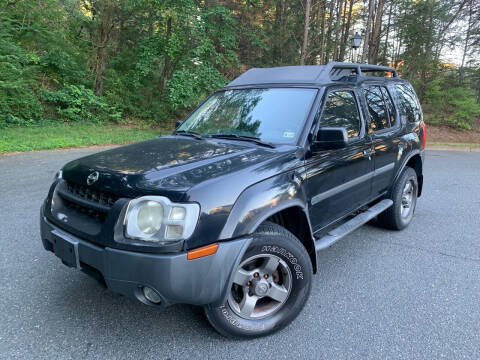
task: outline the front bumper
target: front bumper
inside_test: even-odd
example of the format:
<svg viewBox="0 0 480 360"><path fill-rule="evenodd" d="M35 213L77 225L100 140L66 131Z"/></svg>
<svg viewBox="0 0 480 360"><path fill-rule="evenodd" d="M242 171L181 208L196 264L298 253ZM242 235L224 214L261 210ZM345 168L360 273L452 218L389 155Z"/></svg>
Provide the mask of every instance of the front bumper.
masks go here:
<svg viewBox="0 0 480 360"><path fill-rule="evenodd" d="M220 242L217 252L213 255L187 261L187 254L183 252L171 254L152 254L121 250L98 246L74 236L53 225L45 218L42 207L40 219L41 237L44 248L55 253L59 256L57 241L65 242L70 245L73 260L69 263L64 261L66 265L78 268L89 274L104 280L108 288L113 291L138 300L149 305L154 305L144 297L142 289L145 285L154 289L162 300L160 305L165 306L176 303L182 303L198 305L212 304L218 306L224 303L228 290L231 285L234 272L250 243L252 238L241 238L234 240Z"/></svg>

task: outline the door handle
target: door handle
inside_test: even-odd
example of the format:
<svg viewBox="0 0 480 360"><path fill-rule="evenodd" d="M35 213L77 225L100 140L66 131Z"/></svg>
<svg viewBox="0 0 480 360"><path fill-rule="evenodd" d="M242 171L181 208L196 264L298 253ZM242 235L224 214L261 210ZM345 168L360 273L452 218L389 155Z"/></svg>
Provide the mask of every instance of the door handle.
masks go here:
<svg viewBox="0 0 480 360"><path fill-rule="evenodd" d="M371 160L371 156L372 156L374 152L373 153L372 149L367 149L363 150L363 155L364 157L368 157L369 160Z"/></svg>

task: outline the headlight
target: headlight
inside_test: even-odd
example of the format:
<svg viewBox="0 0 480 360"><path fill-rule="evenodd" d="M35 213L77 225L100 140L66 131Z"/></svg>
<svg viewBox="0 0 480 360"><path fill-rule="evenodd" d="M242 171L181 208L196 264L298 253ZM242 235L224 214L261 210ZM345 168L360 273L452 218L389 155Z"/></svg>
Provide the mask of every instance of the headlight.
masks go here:
<svg viewBox="0 0 480 360"><path fill-rule="evenodd" d="M160 196L144 196L130 201L126 213L124 222L125 234L127 238L153 242L172 241L190 238L193 233L199 216L200 208L198 204L194 203L173 203L168 198Z"/></svg>

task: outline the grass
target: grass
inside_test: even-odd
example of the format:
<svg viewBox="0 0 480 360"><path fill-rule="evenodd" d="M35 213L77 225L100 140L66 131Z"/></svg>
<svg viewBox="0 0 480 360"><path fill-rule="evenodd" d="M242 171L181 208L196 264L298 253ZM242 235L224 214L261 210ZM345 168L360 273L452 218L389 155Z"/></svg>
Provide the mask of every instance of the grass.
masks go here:
<svg viewBox="0 0 480 360"><path fill-rule="evenodd" d="M48 125L40 127L34 127L12 128L0 129L0 153L29 151L36 150L64 148L108 144L122 144L140 141L156 137L165 133L165 131L144 126L123 126L108 124L101 125L97 124L62 124L60 125Z"/></svg>

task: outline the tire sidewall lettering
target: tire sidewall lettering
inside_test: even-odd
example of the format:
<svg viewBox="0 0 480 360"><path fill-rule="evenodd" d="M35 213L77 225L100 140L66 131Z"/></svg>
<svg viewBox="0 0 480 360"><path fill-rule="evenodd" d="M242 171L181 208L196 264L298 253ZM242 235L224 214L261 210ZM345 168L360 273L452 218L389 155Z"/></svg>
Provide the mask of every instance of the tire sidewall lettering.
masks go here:
<svg viewBox="0 0 480 360"><path fill-rule="evenodd" d="M263 252L268 252L278 254L285 258L292 266L295 272L297 281L298 280L303 280L304 276L303 271L301 265L298 264L298 261L296 257L289 251L281 247L280 247L273 245L264 245L261 250Z"/></svg>

